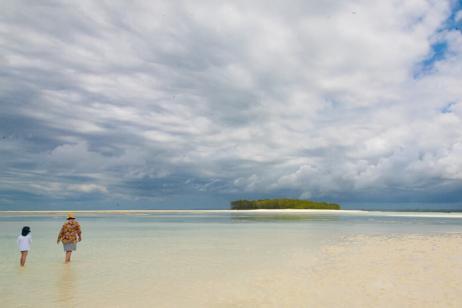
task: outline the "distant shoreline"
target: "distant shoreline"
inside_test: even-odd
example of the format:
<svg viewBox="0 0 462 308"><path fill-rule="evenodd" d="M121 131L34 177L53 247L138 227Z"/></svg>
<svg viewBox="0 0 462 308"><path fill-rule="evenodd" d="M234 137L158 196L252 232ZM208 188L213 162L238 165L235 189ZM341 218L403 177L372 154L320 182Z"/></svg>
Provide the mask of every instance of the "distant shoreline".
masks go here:
<svg viewBox="0 0 462 308"><path fill-rule="evenodd" d="M85 216L89 214L118 214L122 215L137 214L193 214L210 213L249 214L307 214L338 215L376 216L405 217L429 217L452 218L462 218L462 212L425 211L388 211L366 210L338 210L306 209L267 209L245 210L231 210L227 209L209 210L184 210L178 209L172 210L156 209L150 210L0 210L0 216L10 215L14 216L29 215L64 215L70 211L78 215Z"/></svg>

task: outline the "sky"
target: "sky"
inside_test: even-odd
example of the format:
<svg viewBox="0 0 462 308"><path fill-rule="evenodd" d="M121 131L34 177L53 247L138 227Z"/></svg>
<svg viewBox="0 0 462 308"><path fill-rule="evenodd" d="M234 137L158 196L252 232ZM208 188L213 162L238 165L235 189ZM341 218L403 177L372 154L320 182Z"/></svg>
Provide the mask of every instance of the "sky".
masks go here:
<svg viewBox="0 0 462 308"><path fill-rule="evenodd" d="M333 1L296 0L290 1L27 1L5 0L0 2L0 209L71 209L226 208L231 200L287 197L328 201L354 205L383 204L394 208L408 204L416 208L445 203L462 210L462 2L447 0Z"/></svg>

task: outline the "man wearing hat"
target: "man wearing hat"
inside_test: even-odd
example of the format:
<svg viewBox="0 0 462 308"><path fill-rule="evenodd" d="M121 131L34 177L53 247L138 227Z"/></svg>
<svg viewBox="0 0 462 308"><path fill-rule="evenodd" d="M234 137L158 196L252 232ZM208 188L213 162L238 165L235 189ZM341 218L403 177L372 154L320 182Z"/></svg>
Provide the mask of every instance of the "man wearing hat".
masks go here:
<svg viewBox="0 0 462 308"><path fill-rule="evenodd" d="M73 213L67 213L67 221L63 225L60 231L58 236L57 243L62 242L65 253L66 251L65 260L66 263L70 262L71 258L72 251L76 251L77 242L80 242L82 239L80 224L77 222Z"/></svg>

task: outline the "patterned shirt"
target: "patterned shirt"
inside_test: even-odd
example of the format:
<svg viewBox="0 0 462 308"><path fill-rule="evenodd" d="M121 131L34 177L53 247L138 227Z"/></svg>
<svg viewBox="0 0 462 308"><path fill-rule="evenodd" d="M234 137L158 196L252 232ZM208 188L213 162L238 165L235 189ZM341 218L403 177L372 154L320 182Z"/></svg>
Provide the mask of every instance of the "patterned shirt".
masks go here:
<svg viewBox="0 0 462 308"><path fill-rule="evenodd" d="M62 241L64 244L69 243L77 243L79 238L81 237L81 233L80 224L76 221L73 219L69 219L68 221L64 223L62 227L58 236L58 241Z"/></svg>

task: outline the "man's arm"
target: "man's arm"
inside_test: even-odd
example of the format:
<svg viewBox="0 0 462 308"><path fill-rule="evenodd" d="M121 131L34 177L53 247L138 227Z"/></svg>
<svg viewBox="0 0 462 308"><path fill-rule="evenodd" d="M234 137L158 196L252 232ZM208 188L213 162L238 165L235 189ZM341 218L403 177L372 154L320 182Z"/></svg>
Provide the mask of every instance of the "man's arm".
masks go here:
<svg viewBox="0 0 462 308"><path fill-rule="evenodd" d="M58 245L61 240L64 227L62 227L58 235L57 242Z"/></svg>
<svg viewBox="0 0 462 308"><path fill-rule="evenodd" d="M78 228L77 233L79 238L78 241L80 242L82 239L82 234L80 224L78 224Z"/></svg>

